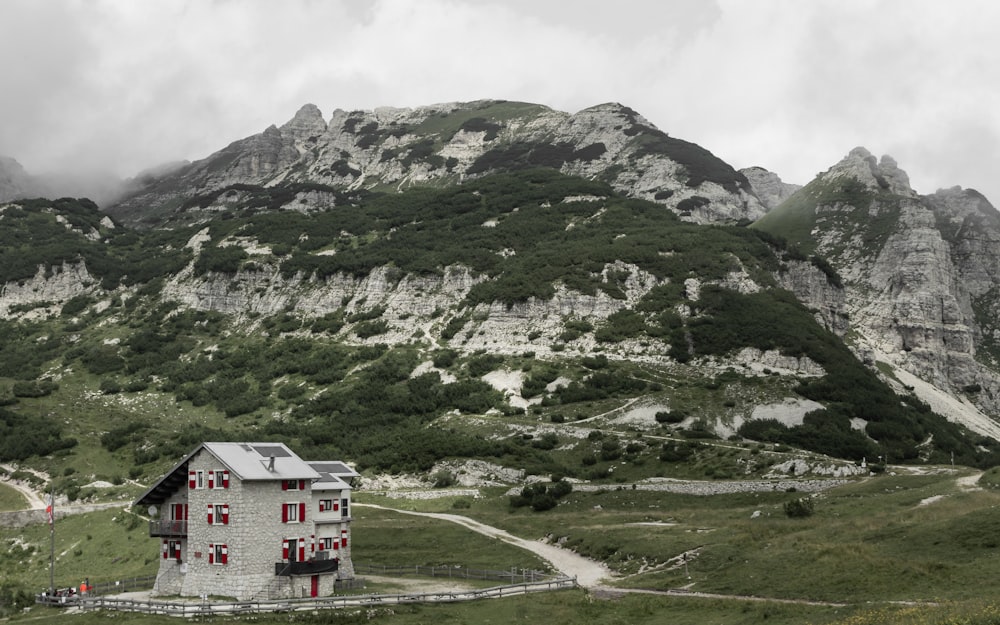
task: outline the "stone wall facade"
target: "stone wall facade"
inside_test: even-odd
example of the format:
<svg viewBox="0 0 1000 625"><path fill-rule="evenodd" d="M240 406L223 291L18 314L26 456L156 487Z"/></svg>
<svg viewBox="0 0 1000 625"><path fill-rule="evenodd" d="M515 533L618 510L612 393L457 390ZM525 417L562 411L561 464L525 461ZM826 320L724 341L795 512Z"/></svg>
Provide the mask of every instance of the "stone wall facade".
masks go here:
<svg viewBox="0 0 1000 625"><path fill-rule="evenodd" d="M317 503L313 497L311 480L295 480L295 488L284 489L282 479L245 481L231 473L224 483L222 476L228 470L212 453L203 449L190 458L186 469L198 485L190 489L188 481L166 500L159 511L160 519L173 519L175 504L187 505L186 536L160 537L162 550L159 571L154 591L159 595L232 597L241 600L309 596L315 587L318 595L330 595L343 571L318 574L314 584L313 575L276 575L276 565L286 565L290 560L305 561L315 558L317 529L336 531L339 550L333 556L349 563L349 537L344 548L340 548L349 532L347 518L342 517L335 523L316 523ZM179 541L179 551L170 548L169 541ZM345 569L353 577L353 565Z"/></svg>

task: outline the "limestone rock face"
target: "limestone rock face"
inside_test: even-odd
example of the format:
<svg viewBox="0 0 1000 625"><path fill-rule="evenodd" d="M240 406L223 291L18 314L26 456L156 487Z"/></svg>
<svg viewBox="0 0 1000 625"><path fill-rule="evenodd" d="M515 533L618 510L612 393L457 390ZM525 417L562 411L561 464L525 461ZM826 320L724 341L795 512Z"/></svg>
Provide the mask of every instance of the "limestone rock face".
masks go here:
<svg viewBox="0 0 1000 625"><path fill-rule="evenodd" d="M702 223L731 223L758 218L767 211L744 176L700 146L670 137L633 110L616 103L601 104L570 115L536 104L494 101L448 103L412 108L382 108L366 111L335 110L327 123L316 105L304 105L288 123L235 142L204 159L147 181L125 199L107 209L124 222L139 223L147 214L173 210L179 199L217 191L236 184L270 186L286 183L316 183L347 191L371 188L402 188L415 184L452 184L470 176L527 167L554 167L568 174L607 181L619 192L658 202L687 220Z"/></svg>
<svg viewBox="0 0 1000 625"><path fill-rule="evenodd" d="M821 325L839 336L845 335L850 328L846 305L846 291L841 287L831 283L827 276L810 263L801 261L790 261L778 275L779 285L790 291L809 308L815 311L814 316Z"/></svg>
<svg viewBox="0 0 1000 625"><path fill-rule="evenodd" d="M763 205L768 209L776 207L802 187L800 185L783 182L778 175L762 167L755 166L739 170L749 181L752 190Z"/></svg>
<svg viewBox="0 0 1000 625"><path fill-rule="evenodd" d="M977 192L956 187L920 197L909 185L908 177L889 156L878 161L864 148L857 148L803 191L819 196L821 188L832 194L816 202L813 232L817 252L830 260L844 280L846 288L845 310L851 327L871 350L891 360L893 364L948 392L961 396L970 388L980 389L970 399L987 412L995 414L1000 410L1000 377L997 366L1000 355L1000 274L1000 213ZM801 286L789 287L807 301Z"/></svg>
<svg viewBox="0 0 1000 625"><path fill-rule="evenodd" d="M822 176L827 180L846 179L853 179L860 182L872 191L884 191L901 196L914 198L918 195L910 186L907 174L898 167L896 161L890 156L886 155L879 161L866 149L862 147L856 147L842 160Z"/></svg>

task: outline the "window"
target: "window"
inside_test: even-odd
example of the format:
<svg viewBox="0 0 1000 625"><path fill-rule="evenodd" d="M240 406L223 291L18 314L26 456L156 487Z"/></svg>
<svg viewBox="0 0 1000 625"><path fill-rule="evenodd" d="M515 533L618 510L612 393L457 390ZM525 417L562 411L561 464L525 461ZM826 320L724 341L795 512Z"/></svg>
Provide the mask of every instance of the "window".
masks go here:
<svg viewBox="0 0 1000 625"><path fill-rule="evenodd" d="M209 525L229 525L229 515L230 513L228 504L209 504L208 507L207 521Z"/></svg>
<svg viewBox="0 0 1000 625"><path fill-rule="evenodd" d="M229 488L229 470L215 470L208 473L208 489L225 489Z"/></svg>
<svg viewBox="0 0 1000 625"><path fill-rule="evenodd" d="M173 559L180 563L181 559L181 541L177 540L165 540L163 543L163 547L162 551L163 559Z"/></svg>
<svg viewBox="0 0 1000 625"><path fill-rule="evenodd" d="M341 498L341 507L342 517L349 517L349 499L345 498Z"/></svg>
<svg viewBox="0 0 1000 625"><path fill-rule="evenodd" d="M305 490L305 480L282 480L282 489L288 491Z"/></svg>
<svg viewBox="0 0 1000 625"><path fill-rule="evenodd" d="M205 471L201 470L189 470L189 489L201 489L205 488Z"/></svg>
<svg viewBox="0 0 1000 625"><path fill-rule="evenodd" d="M282 523L295 523L304 522L306 519L306 505L303 501L298 503L286 503L282 504Z"/></svg>
<svg viewBox="0 0 1000 625"><path fill-rule="evenodd" d="M328 551L333 549L333 539L329 537L324 538L320 538L318 542L319 542L319 549L322 551Z"/></svg>
<svg viewBox="0 0 1000 625"><path fill-rule="evenodd" d="M301 562L305 560L305 552L306 540L303 538L288 538L283 540L282 547L282 558L284 562L297 561Z"/></svg>
<svg viewBox="0 0 1000 625"><path fill-rule="evenodd" d="M212 565L226 565L228 562L228 548L226 544L209 544L208 554L209 564Z"/></svg>
<svg viewBox="0 0 1000 625"><path fill-rule="evenodd" d="M319 500L319 512L324 512L334 510L334 505L333 500L329 499Z"/></svg>

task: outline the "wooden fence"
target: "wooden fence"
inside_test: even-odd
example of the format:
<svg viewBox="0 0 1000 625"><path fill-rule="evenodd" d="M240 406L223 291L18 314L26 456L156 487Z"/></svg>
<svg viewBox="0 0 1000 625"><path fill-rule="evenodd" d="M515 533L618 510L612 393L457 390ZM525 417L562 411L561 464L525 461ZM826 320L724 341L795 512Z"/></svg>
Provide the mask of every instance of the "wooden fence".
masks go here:
<svg viewBox="0 0 1000 625"><path fill-rule="evenodd" d="M354 570L356 574L361 574L397 577L411 575L433 577L443 577L459 579L497 581L512 584L541 581L545 581L559 577L542 571L512 568L511 570L492 570L474 569L458 566L395 566L355 564Z"/></svg>
<svg viewBox="0 0 1000 625"><path fill-rule="evenodd" d="M90 595L76 599L73 604L85 610L107 610L179 616L243 614L258 614L278 612L309 611L342 608L436 602L454 602L503 597L576 587L576 578L558 577L542 581L504 585L481 589L447 592L354 595L265 601L195 602L132 600Z"/></svg>

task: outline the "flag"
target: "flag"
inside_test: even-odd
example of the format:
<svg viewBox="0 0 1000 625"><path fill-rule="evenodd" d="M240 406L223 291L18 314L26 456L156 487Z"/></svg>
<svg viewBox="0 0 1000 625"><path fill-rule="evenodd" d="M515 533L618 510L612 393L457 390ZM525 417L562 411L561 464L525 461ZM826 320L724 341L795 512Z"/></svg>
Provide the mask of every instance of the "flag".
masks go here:
<svg viewBox="0 0 1000 625"><path fill-rule="evenodd" d="M49 493L48 498L46 509L46 513L48 522L51 528L54 523L54 504L53 497L52 493Z"/></svg>

